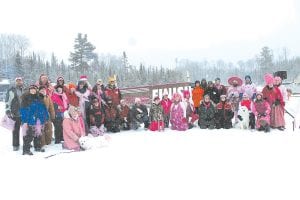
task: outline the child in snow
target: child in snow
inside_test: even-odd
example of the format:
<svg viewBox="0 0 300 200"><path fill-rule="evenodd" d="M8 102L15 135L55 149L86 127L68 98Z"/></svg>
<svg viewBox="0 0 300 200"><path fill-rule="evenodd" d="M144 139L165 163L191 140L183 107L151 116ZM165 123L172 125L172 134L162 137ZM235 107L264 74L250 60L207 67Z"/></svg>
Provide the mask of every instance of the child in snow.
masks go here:
<svg viewBox="0 0 300 200"><path fill-rule="evenodd" d="M256 99L252 107L252 111L254 114L256 118L256 128L260 131L270 132L270 115L271 109L269 103L265 100L263 98L263 94L260 92L258 92L256 96Z"/></svg>
<svg viewBox="0 0 300 200"><path fill-rule="evenodd" d="M97 97L93 97L91 101L91 104L89 112L89 121L90 133L95 137L104 135L104 122L105 114L101 104L101 102Z"/></svg>
<svg viewBox="0 0 300 200"><path fill-rule="evenodd" d="M152 131L159 131L163 129L164 128L163 117L163 109L160 103L160 99L158 96L154 98L154 101L151 106L149 116L150 120L150 124L149 129Z"/></svg>
<svg viewBox="0 0 300 200"><path fill-rule="evenodd" d="M168 92L165 91L163 94L162 101L161 99L161 104L163 108L163 113L164 125L167 129L169 126L170 114L170 110L172 103L172 102L168 97Z"/></svg>
<svg viewBox="0 0 300 200"><path fill-rule="evenodd" d="M121 129L124 130L130 130L130 109L128 105L127 105L125 100L123 98L120 102L120 105L118 105L118 108L120 116Z"/></svg>
<svg viewBox="0 0 300 200"><path fill-rule="evenodd" d="M232 119L234 115L234 114L232 110L231 104L227 102L226 97L226 95L221 95L220 98L220 102L217 104L216 109L215 120L216 124L216 128L219 129L221 128L228 129L232 128Z"/></svg>
<svg viewBox="0 0 300 200"><path fill-rule="evenodd" d="M210 99L209 95L205 95L204 98L204 100L200 103L199 112L199 119L198 123L201 129L207 129L205 128L214 129L215 125L215 117L214 119L215 113L215 108L214 104Z"/></svg>
<svg viewBox="0 0 300 200"><path fill-rule="evenodd" d="M189 129L190 129L194 127L194 123L199 119L199 115L197 113L196 115L194 104L190 97L190 92L188 90L184 90L183 93L183 103L185 107L186 111L186 118L188 123Z"/></svg>
<svg viewBox="0 0 300 200"><path fill-rule="evenodd" d="M172 130L185 131L188 129L188 125L186 117L186 110L184 105L182 101L181 100L181 95L178 93L174 93L173 96L172 102L173 100L173 102L171 106L170 117L171 128Z"/></svg>
<svg viewBox="0 0 300 200"><path fill-rule="evenodd" d="M135 103L132 107L131 112L131 128L135 130L136 130L139 128L140 124L144 123L144 128L147 130L149 126L149 119L147 107L143 104L141 103L141 99L139 98L135 98Z"/></svg>

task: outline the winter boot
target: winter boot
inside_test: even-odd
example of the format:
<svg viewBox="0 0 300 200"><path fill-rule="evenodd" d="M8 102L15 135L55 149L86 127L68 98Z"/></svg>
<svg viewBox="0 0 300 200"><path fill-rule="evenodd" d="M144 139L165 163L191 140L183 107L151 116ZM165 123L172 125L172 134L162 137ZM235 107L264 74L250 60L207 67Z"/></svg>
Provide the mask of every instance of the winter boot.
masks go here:
<svg viewBox="0 0 300 200"><path fill-rule="evenodd" d="M270 126L268 125L266 125L264 129L264 132L267 132L265 133L270 132Z"/></svg>

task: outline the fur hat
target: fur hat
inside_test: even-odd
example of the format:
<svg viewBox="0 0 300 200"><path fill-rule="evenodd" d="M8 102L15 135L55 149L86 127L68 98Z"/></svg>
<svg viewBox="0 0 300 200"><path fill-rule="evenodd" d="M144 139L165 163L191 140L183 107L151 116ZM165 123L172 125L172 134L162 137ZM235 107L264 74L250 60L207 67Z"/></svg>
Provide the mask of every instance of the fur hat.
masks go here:
<svg viewBox="0 0 300 200"><path fill-rule="evenodd" d="M81 75L80 78L81 81L87 81L88 80L86 75Z"/></svg>
<svg viewBox="0 0 300 200"><path fill-rule="evenodd" d="M269 74L265 74L264 77L264 78L266 85L273 84L274 83L274 79L273 75L268 73Z"/></svg>
<svg viewBox="0 0 300 200"><path fill-rule="evenodd" d="M108 82L115 82L116 81L116 77L115 76L111 76L108 78Z"/></svg>

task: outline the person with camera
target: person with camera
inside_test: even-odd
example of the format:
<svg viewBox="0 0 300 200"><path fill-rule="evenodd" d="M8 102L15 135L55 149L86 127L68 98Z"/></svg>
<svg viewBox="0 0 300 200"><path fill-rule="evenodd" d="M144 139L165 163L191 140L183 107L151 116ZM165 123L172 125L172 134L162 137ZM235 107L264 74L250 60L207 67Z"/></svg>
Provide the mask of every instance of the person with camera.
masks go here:
<svg viewBox="0 0 300 200"><path fill-rule="evenodd" d="M20 130L21 122L19 109L20 109L21 100L21 96L22 96L24 92L23 83L23 79L20 77L16 77L15 80L15 85L10 88L7 92L5 101L6 105L6 113L7 117L8 117L15 121L15 124L13 128L12 135L12 139L13 151L17 151L19 150L20 142Z"/></svg>

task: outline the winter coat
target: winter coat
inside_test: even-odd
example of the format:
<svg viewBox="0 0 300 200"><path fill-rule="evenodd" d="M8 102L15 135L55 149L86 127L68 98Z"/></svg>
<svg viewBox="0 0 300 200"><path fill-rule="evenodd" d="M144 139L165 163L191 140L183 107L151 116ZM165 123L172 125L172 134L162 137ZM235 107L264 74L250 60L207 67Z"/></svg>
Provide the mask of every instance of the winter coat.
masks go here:
<svg viewBox="0 0 300 200"><path fill-rule="evenodd" d="M54 105L55 113L55 117L58 118L63 118L64 112L67 110L68 106L67 98L65 94L64 93L60 94L59 94L55 92L54 92L51 97L52 100Z"/></svg>
<svg viewBox="0 0 300 200"><path fill-rule="evenodd" d="M36 125L38 120L39 120L41 125L44 125L49 119L49 115L46 107L42 98L37 94L33 95L28 92L29 93L25 93L22 97L22 101L20 111L21 117L21 121L22 123L26 123L31 126L32 126Z"/></svg>
<svg viewBox="0 0 300 200"><path fill-rule="evenodd" d="M129 123L130 119L130 110L129 106L125 105L124 106L120 104L118 107L120 117L121 121L124 121L126 119Z"/></svg>
<svg viewBox="0 0 300 200"><path fill-rule="evenodd" d="M215 120L216 124L216 128L232 128L232 119L234 115L231 104L225 101L222 101L218 103L216 107Z"/></svg>
<svg viewBox="0 0 300 200"><path fill-rule="evenodd" d="M120 104L121 97L121 93L119 89L120 88L118 88L114 85L108 85L105 89L105 97L108 98L106 97L111 97L113 105L116 106Z"/></svg>
<svg viewBox="0 0 300 200"><path fill-rule="evenodd" d="M230 86L228 89L227 97L228 101L229 102L230 102L234 111L237 111L239 107L240 98L242 93L241 87L240 86L234 87L235 86Z"/></svg>
<svg viewBox="0 0 300 200"><path fill-rule="evenodd" d="M76 150L78 151L80 150L80 146L78 141L80 137L85 136L85 128L84 123L82 117L78 117L77 121L70 117L70 116L67 110L64 114L63 127L63 134L64 142L63 144L64 148L72 150Z"/></svg>
<svg viewBox="0 0 300 200"><path fill-rule="evenodd" d="M284 106L284 103L282 95L279 89L276 87L275 86L271 88L269 86L265 86L262 91L263 95L263 98L268 102L270 106L272 106L276 104L277 104L276 101L277 103L278 101L278 105Z"/></svg>
<svg viewBox="0 0 300 200"><path fill-rule="evenodd" d="M202 87L198 86L199 87L194 87L194 89L192 91L192 99L194 103L194 105L197 109L200 105L200 101L203 99L204 93L204 89Z"/></svg>
<svg viewBox="0 0 300 200"><path fill-rule="evenodd" d="M118 109L112 104L110 105L105 106L105 126L109 132L119 132L120 130L119 128L120 122Z"/></svg>
<svg viewBox="0 0 300 200"><path fill-rule="evenodd" d="M188 129L188 124L186 118L186 113L184 104L181 102L177 102L179 103L173 103L171 107L170 116L171 129L173 130L184 131Z"/></svg>
<svg viewBox="0 0 300 200"><path fill-rule="evenodd" d="M183 100L183 104L185 108L186 112L186 116L187 122L192 124L197 120L199 119L199 115L195 113L195 109L193 101L190 99L188 99L184 98Z"/></svg>
<svg viewBox="0 0 300 200"><path fill-rule="evenodd" d="M54 107L53 102L49 96L47 95L45 96L41 94L39 94L42 99L43 97L44 103L49 113L51 121L52 119L52 122L55 118L55 111Z"/></svg>
<svg viewBox="0 0 300 200"><path fill-rule="evenodd" d="M103 123L104 125L104 121L105 115L104 111L101 106L97 107L96 107L92 105L90 110L89 111L89 116L90 114L89 120L90 122L89 126L91 127L92 126L96 126L98 129Z"/></svg>
<svg viewBox="0 0 300 200"><path fill-rule="evenodd" d="M12 87L7 91L5 100L6 106L6 111L10 111L14 117L20 117L20 110L19 112L21 101L21 96L23 95L24 91L23 87Z"/></svg>
<svg viewBox="0 0 300 200"><path fill-rule="evenodd" d="M270 106L268 102L264 100L256 100L252 105L252 109L251 107L252 112L255 116L257 120L256 121L256 127L259 128L260 128L261 124L261 121L263 121L267 123L269 126L270 122L270 116L271 110Z"/></svg>
<svg viewBox="0 0 300 200"><path fill-rule="evenodd" d="M170 114L170 110L172 103L172 101L168 98L166 99L162 99L160 103L161 104L165 115L166 115Z"/></svg>
<svg viewBox="0 0 300 200"><path fill-rule="evenodd" d="M227 93L227 90L225 86L220 84L216 85L215 83L214 87L217 89L219 96L224 95L228 94Z"/></svg>
<svg viewBox="0 0 300 200"><path fill-rule="evenodd" d="M204 93L204 95L209 95L210 99L216 104L219 102L220 98L220 94L219 94L217 89L214 87L207 87Z"/></svg>
<svg viewBox="0 0 300 200"><path fill-rule="evenodd" d="M148 111L146 106L142 104L139 105L135 104L132 106L131 113L131 119L134 120L138 121L142 123L143 121L141 120L145 117L143 116L148 116Z"/></svg>
<svg viewBox="0 0 300 200"><path fill-rule="evenodd" d="M250 84L243 84L241 87L241 93L246 94L247 94L248 97L253 100L255 99L257 91L256 86L255 84L251 82Z"/></svg>
<svg viewBox="0 0 300 200"><path fill-rule="evenodd" d="M213 126L214 124L215 109L213 101L207 102L202 101L199 108L199 125L200 127L205 126Z"/></svg>
<svg viewBox="0 0 300 200"><path fill-rule="evenodd" d="M160 103L158 104L153 103L151 106L149 114L150 122L155 121L163 120L163 109Z"/></svg>
<svg viewBox="0 0 300 200"><path fill-rule="evenodd" d="M84 119L86 119L87 116L86 111L90 105L89 97L90 95L90 90L85 87L83 89L79 90L78 90L74 93L78 96L79 100L79 104L80 110Z"/></svg>

